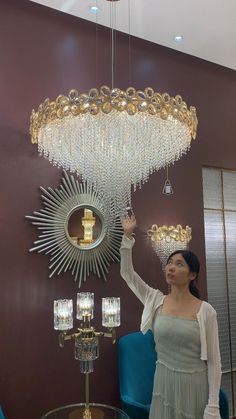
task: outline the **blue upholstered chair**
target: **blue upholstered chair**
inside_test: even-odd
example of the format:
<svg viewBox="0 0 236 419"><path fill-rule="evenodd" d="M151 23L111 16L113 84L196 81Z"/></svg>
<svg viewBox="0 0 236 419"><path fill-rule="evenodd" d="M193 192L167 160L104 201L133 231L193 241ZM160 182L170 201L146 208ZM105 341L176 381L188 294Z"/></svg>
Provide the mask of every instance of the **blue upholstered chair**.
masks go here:
<svg viewBox="0 0 236 419"><path fill-rule="evenodd" d="M152 331L150 331L144 335L140 332L135 332L122 337L119 341L119 369L120 393L122 405L122 409L126 412L131 419L148 419L152 393L154 375L157 357ZM228 401L225 393L220 389L220 411L222 419L229 419Z"/></svg>
<svg viewBox="0 0 236 419"><path fill-rule="evenodd" d="M0 419L5 419L5 417L2 410L1 405L0 407Z"/></svg>
<svg viewBox="0 0 236 419"><path fill-rule="evenodd" d="M229 408L228 399L226 393L225 394L224 390L220 389L219 400L220 410L221 418L224 419L229 419Z"/></svg>

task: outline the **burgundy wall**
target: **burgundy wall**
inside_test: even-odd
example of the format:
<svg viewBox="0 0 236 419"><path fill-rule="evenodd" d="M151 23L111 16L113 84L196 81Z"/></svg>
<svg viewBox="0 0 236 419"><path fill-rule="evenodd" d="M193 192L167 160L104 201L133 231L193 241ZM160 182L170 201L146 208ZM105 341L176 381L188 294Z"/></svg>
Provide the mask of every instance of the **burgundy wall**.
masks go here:
<svg viewBox="0 0 236 419"><path fill-rule="evenodd" d="M0 0L0 148L0 173L1 177L0 206L1 239L0 244L1 265L0 290L0 400L8 419L38 419L43 412L64 404L83 401L83 378L79 371L79 365L74 361L72 345L67 344L63 351L58 348L57 333L53 331L53 300L57 298L75 298L77 287L69 273L54 279L48 280L48 256L28 253L28 249L37 237L37 231L24 217L41 208L39 186L58 187L62 172L38 156L36 147L31 145L28 131L31 109L38 106L46 97L54 98L60 93L67 93L72 87L85 91L92 87L110 84L109 31L103 28L98 29L99 60L96 67L95 26L88 22L40 6L26 0ZM175 194L171 197L163 196L161 192L165 178L164 171L153 175L148 183L134 195L133 204L138 220L137 244L134 251L134 262L137 270L151 285L166 289L161 274L159 263L145 235L146 230L153 224L189 224L193 230L193 239L191 245L201 259L203 265L200 288L206 298L204 247L204 235L201 173L203 165L208 165L236 169L235 155L236 149L235 143L236 121L235 114L236 76L234 71L137 39L131 39L132 85L141 89L150 85L157 91L181 94L189 105L194 105L198 108L199 126L197 139L193 144L190 152L169 170ZM88 278L81 291L95 291L96 301L94 326L99 329L101 324L101 297L108 295L120 296L122 301L122 325L118 331L119 336L138 329L141 311L141 306L120 278L118 264L111 264L107 284L95 277ZM117 366L117 347L107 340L101 342L101 355L95 365L95 372L91 378L91 401L119 405ZM127 64L129 55L127 36L119 34L117 38L117 86L125 88L129 85Z"/></svg>

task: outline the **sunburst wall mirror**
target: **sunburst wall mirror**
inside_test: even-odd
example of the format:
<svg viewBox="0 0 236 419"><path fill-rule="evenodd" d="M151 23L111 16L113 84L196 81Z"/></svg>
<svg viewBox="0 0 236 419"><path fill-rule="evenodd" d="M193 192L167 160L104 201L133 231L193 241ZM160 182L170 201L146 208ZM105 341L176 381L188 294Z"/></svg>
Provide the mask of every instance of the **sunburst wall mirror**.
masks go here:
<svg viewBox="0 0 236 419"><path fill-rule="evenodd" d="M54 189L50 187L47 189L40 187L42 194L43 207L40 211L36 211L30 216L26 216L41 232L29 252L45 253L50 255L50 262L49 267L50 273L49 277L70 270L79 287L86 279L91 272L105 280L108 272L108 267L111 261L119 261L119 249L123 231L119 218L114 217L107 222L103 204L95 191L88 187L86 183L82 183L70 176L64 171L62 181L58 188Z"/></svg>

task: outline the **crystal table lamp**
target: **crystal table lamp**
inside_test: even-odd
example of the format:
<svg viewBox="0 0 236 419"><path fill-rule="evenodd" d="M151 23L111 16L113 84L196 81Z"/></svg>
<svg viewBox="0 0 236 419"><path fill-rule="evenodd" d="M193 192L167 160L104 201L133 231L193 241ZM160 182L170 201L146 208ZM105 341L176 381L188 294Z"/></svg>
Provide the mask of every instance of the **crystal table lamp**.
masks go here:
<svg viewBox="0 0 236 419"><path fill-rule="evenodd" d="M94 371L93 361L99 357L99 338L100 336L112 338L112 342L115 343L116 339L115 328L120 326L120 298L112 297L102 298L102 325L109 330L106 332L96 332L94 328L91 325L91 320L94 316L94 294L87 292L77 294L77 304L76 317L78 320L82 320L81 328L79 328L74 332L67 332L73 328L73 301L66 299L54 301L54 329L60 331L59 338L59 346L64 347L64 341L74 339L74 353L75 359L80 361L80 370L85 376L85 410L83 415L83 419L91 419L91 413L89 407L89 374Z"/></svg>

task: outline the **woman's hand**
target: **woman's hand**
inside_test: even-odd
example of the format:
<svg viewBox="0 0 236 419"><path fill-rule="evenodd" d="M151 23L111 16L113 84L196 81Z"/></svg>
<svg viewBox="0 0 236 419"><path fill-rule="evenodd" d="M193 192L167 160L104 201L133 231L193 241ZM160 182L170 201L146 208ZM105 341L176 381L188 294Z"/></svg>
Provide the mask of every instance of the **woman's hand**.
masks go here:
<svg viewBox="0 0 236 419"><path fill-rule="evenodd" d="M124 233L127 237L131 239L135 228L137 223L136 224L136 219L134 213L133 215L133 212L131 216L125 216L125 217L121 219L122 226L124 231Z"/></svg>

